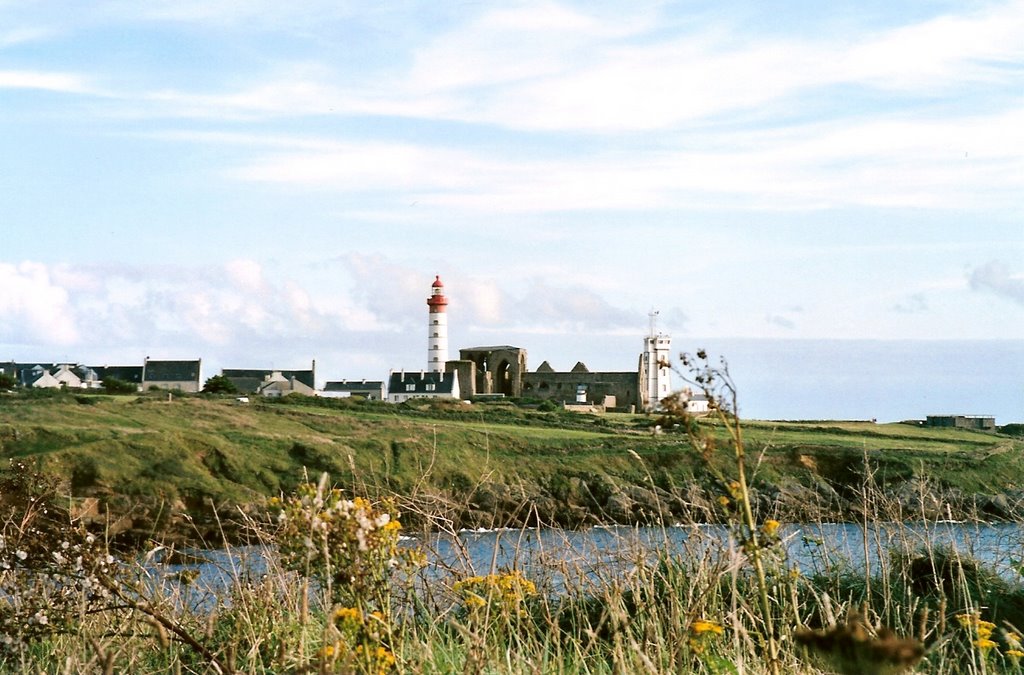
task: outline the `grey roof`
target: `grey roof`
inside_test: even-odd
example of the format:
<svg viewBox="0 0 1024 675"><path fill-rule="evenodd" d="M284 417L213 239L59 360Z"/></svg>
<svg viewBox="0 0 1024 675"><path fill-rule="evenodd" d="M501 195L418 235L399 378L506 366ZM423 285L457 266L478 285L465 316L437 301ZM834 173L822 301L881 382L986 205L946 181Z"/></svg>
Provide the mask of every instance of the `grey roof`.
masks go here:
<svg viewBox="0 0 1024 675"><path fill-rule="evenodd" d="M143 374L145 382L198 382L200 378L201 360L160 361L146 359Z"/></svg>
<svg viewBox="0 0 1024 675"><path fill-rule="evenodd" d="M380 392L384 385L383 381L369 381L365 380L359 381L353 381L344 380L338 381L325 382L324 391L329 392Z"/></svg>
<svg viewBox="0 0 1024 675"><path fill-rule="evenodd" d="M96 374L97 378L101 381L105 379L111 378L131 383L140 384L142 383L143 366L91 366L91 368Z"/></svg>
<svg viewBox="0 0 1024 675"><path fill-rule="evenodd" d="M275 372L280 372L283 377L289 380L293 378L311 388L315 388L315 371L311 369L307 370L282 370L276 371L272 369L222 369L221 374L233 383L240 393L255 393L266 379Z"/></svg>
<svg viewBox="0 0 1024 675"><path fill-rule="evenodd" d="M456 372L404 372L400 371L391 373L388 386L389 394L451 394L454 390L456 379ZM434 385L434 389L428 390L426 385ZM413 389L409 389L407 385L414 385Z"/></svg>
<svg viewBox="0 0 1024 675"><path fill-rule="evenodd" d="M10 363L14 368L14 375L18 384L22 386L27 386L37 379L41 375L43 371L50 372L55 366L55 364L49 363ZM38 372L33 374L34 369Z"/></svg>

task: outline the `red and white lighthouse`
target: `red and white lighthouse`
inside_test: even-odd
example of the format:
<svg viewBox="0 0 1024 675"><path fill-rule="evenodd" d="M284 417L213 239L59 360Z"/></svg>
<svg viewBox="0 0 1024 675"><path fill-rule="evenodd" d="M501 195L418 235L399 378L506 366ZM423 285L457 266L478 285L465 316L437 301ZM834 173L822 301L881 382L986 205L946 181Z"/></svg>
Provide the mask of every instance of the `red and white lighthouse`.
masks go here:
<svg viewBox="0 0 1024 675"><path fill-rule="evenodd" d="M448 302L444 294L444 287L439 276L436 276L431 289L431 294L427 301L429 311L428 316L428 363L427 370L431 372L444 372L445 364L448 359L448 340L446 307Z"/></svg>

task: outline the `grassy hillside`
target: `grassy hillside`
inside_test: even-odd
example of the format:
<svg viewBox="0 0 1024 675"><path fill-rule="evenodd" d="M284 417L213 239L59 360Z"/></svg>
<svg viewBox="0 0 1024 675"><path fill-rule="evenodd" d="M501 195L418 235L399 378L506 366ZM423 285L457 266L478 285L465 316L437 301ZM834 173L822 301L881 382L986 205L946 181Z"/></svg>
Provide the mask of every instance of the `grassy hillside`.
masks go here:
<svg viewBox="0 0 1024 675"><path fill-rule="evenodd" d="M653 418L637 415L597 416L523 410L507 405L442 405L396 406L311 399L239 405L231 399L88 396L63 395L44 398L0 397L0 453L65 477L70 493L124 506L135 501L167 503L180 510L198 510L209 499L218 504L243 504L293 488L307 472L313 479L325 470L340 484L358 493L426 496L476 514L468 521L484 523L482 513L534 512L571 524L606 519L622 521L641 513L645 490L672 502L666 509L704 508L718 488L701 459L680 433L653 434ZM925 429L902 424L750 422L745 425L747 444L757 466L754 484L765 493L790 491L796 504L807 500L799 490L813 490L816 499L839 504L858 495L864 476L864 459L878 487L895 489L921 477L942 489L964 495L1013 493L1024 480L1021 442L999 435L948 429ZM723 468L730 463L725 449L712 459ZM631 485L628 505L612 498Z"/></svg>

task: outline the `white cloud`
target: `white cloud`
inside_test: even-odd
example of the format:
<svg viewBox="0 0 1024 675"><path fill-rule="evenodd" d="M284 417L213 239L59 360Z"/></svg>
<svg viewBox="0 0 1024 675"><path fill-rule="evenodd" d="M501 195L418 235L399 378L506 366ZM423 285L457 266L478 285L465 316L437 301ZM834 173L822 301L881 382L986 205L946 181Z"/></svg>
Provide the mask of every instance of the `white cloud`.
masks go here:
<svg viewBox="0 0 1024 675"><path fill-rule="evenodd" d="M521 295L516 295L510 304L508 315L504 319L510 330L527 331L531 330L553 333L614 332L619 329L643 326L643 321L639 313L618 308L601 295L586 287L561 286L556 287L535 279Z"/></svg>
<svg viewBox="0 0 1024 675"><path fill-rule="evenodd" d="M1017 64L1024 55L1024 4L1015 1L980 13L943 17L871 33L828 38L799 36L782 41L744 34L726 22L702 26L699 32L673 26L674 34L665 38L663 24L655 17L598 19L546 6L522 10L543 17L558 17L535 26L504 20L505 10L495 10L437 37L434 43L418 52L407 82L399 85L401 92L426 97L444 90L449 106L443 117L523 129L587 131L664 130L738 111L754 112L784 101L789 108L800 104L794 97L820 88L848 85L887 89L950 90L967 82L1012 82L1013 71L1005 72L1000 67Z"/></svg>
<svg viewBox="0 0 1024 675"><path fill-rule="evenodd" d="M468 284L461 289L459 301L467 308L466 314L474 320L484 325L491 326L500 324L505 318L506 297L497 284L491 281L476 280Z"/></svg>
<svg viewBox="0 0 1024 675"><path fill-rule="evenodd" d="M80 75L67 73L26 70L0 70L0 89L31 89L64 93L81 94L95 93L93 89L86 78Z"/></svg>
<svg viewBox="0 0 1024 675"><path fill-rule="evenodd" d="M0 49L7 48L29 43L40 41L52 37L56 32L48 28L30 27L23 27L8 30L0 31Z"/></svg>
<svg viewBox="0 0 1024 675"><path fill-rule="evenodd" d="M155 87L118 94L125 115L205 117L233 120L272 116L377 115L465 121L522 130L563 130L592 133L669 130L741 111L756 114L781 104L789 110L801 105L800 96L823 88L850 85L901 91L952 91L968 82L1011 83L1024 52L1024 2L1009 2L870 32L856 26L839 36L793 34L784 38L759 36L730 21L729 14L671 16L678 8L631 5L627 11L605 12L585 4L576 8L564 3L536 2L451 13L450 28L424 43L414 41L396 46L406 71L368 59L368 68L349 72L326 60L263 60L264 74L223 78L232 84L220 90L192 91ZM137 21L177 21L249 31L253 22L283 34L300 29L304 37L328 40L330 28L354 15L371 25L400 25L400 11L378 13L361 6L318 2L300 12L268 2L158 2L145 4L113 2L97 15L130 27ZM6 85L85 92L87 85L71 74L9 72ZM23 34L33 36L41 29L23 29ZM25 39L14 30L8 40Z"/></svg>
<svg viewBox="0 0 1024 675"><path fill-rule="evenodd" d="M80 319L69 300L69 293L53 281L49 267L40 263L24 262L17 265L0 263L0 316L4 317L0 325L0 338L7 343L38 343L46 345L70 345L80 341Z"/></svg>
<svg viewBox="0 0 1024 675"><path fill-rule="evenodd" d="M997 113L938 120L897 116L799 124L772 131L688 134L649 152L607 151L556 157L523 159L492 151L458 150L436 145L391 142L340 142L327 138L294 137L294 150L258 156L224 173L234 180L285 184L338 192L383 191L398 192L424 207L472 212L547 212L551 211L672 208L680 204L704 208L813 209L853 205L870 206L948 208L1015 204L1024 184L1024 138L1008 131L1024 126L1024 107ZM290 138L278 136L266 141L274 149L288 149Z"/></svg>
<svg viewBox="0 0 1024 675"><path fill-rule="evenodd" d="M257 292L263 290L265 284L261 265L257 261L250 260L236 259L225 264L225 271L228 277L239 289L244 290Z"/></svg>
<svg viewBox="0 0 1024 675"><path fill-rule="evenodd" d="M970 276L970 285L972 289L988 291L1005 298L1019 305L1024 305L1024 275L1012 273L1007 265L1001 261L993 260L973 270Z"/></svg>
<svg viewBox="0 0 1024 675"><path fill-rule="evenodd" d="M940 16L917 24L900 27L880 33L846 51L838 61L838 73L846 79L893 89L947 89L962 85L965 81L1000 80L1000 69L1006 66L1017 67L1024 55L1024 4L1018 1L990 5L983 10L972 14Z"/></svg>

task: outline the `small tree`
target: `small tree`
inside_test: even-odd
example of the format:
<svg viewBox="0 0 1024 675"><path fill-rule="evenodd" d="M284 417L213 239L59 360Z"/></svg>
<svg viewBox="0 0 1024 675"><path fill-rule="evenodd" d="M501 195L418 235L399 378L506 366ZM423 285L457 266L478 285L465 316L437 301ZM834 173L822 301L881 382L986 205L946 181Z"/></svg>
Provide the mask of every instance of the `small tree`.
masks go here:
<svg viewBox="0 0 1024 675"><path fill-rule="evenodd" d="M16 383L14 377L6 373L0 373L0 389L10 389L14 387Z"/></svg>
<svg viewBox="0 0 1024 675"><path fill-rule="evenodd" d="M107 377L102 380L103 387L107 393L114 394L130 394L135 393L139 390L136 384L112 377Z"/></svg>
<svg viewBox="0 0 1024 675"><path fill-rule="evenodd" d="M209 378L205 383L203 389L203 393L216 394L234 394L238 393L237 387L229 378L223 375L216 375Z"/></svg>

